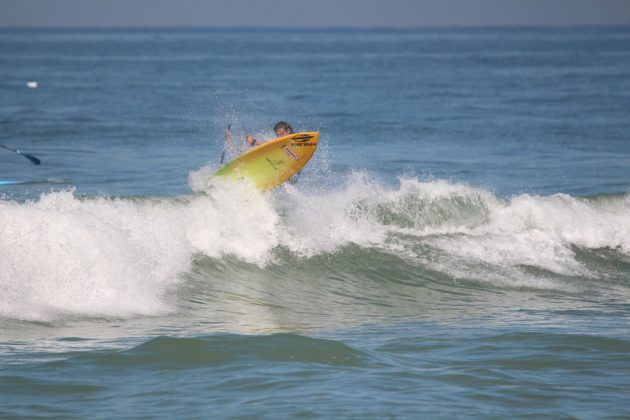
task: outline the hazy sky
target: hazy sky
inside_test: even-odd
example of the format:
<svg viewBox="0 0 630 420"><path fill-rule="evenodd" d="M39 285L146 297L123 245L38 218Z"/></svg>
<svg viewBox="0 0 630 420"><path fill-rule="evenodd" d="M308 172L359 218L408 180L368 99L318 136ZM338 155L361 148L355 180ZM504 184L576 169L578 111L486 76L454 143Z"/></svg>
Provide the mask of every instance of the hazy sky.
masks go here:
<svg viewBox="0 0 630 420"><path fill-rule="evenodd" d="M324 27L337 26L355 27L376 26L403 27L445 25L451 26L512 25L630 25L630 0L314 0L310 1L302 0L0 0L0 27L42 27L181 26L264 26Z"/></svg>

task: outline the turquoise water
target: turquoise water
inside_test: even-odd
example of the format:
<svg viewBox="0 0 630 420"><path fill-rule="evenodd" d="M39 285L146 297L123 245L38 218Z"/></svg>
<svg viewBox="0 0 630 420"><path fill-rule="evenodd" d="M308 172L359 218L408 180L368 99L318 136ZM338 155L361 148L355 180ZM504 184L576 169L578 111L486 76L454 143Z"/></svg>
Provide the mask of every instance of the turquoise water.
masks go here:
<svg viewBox="0 0 630 420"><path fill-rule="evenodd" d="M20 183L0 185L0 417L401 417L510 417L595 418L628 416L630 345L630 28L533 29L350 30L0 30L0 143L41 158L41 166L0 148L0 180ZM284 118L298 130L320 130L320 147L298 182L263 195L246 185L219 183L210 176L218 167L225 127L231 124L237 140L250 132L261 138L271 136L273 123Z"/></svg>

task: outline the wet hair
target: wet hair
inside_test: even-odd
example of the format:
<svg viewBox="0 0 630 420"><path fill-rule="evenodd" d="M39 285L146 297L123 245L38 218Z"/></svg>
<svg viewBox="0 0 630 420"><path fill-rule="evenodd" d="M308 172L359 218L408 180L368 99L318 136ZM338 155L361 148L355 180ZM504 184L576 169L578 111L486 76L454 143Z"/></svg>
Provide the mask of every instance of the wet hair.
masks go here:
<svg viewBox="0 0 630 420"><path fill-rule="evenodd" d="M279 129L282 129L286 131L290 134L293 134L294 132L292 128L288 123L284 121L279 121L281 122L276 123L273 129L275 131L274 132Z"/></svg>

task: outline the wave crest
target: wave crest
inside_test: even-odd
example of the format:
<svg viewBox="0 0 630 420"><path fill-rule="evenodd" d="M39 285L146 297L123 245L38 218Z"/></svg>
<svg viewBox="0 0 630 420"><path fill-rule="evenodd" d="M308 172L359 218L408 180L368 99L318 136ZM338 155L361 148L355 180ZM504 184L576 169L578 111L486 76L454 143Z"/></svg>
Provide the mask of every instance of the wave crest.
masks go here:
<svg viewBox="0 0 630 420"><path fill-rule="evenodd" d="M286 249L295 258L308 258L319 255L333 255L350 246L396 255L419 270L431 270L458 279L471 279L503 286L532 287L566 287L566 277L596 278L619 277L614 267L630 253L630 197L626 195L581 198L560 194L551 196L519 195L504 200L486 190L440 180L401 179L398 186L385 185L365 174L353 174L338 188L319 190L311 185L283 187L264 195L240 183L206 184L204 193L182 197L158 199L79 198L71 191L46 193L33 202L0 201L0 252L3 269L0 273L0 316L19 319L44 320L66 315L112 316L121 317L161 313L173 309L168 297L181 281L181 274L190 271L197 253L218 260L229 257L263 268L285 261L278 249ZM578 250L593 251L605 248L613 251L609 265L592 264ZM379 266L381 278L396 268Z"/></svg>

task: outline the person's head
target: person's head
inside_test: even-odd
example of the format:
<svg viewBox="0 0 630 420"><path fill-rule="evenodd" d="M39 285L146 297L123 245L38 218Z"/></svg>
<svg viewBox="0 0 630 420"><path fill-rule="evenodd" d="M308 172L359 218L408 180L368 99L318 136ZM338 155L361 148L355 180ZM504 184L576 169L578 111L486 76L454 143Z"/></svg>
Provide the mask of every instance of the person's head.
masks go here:
<svg viewBox="0 0 630 420"><path fill-rule="evenodd" d="M294 132L291 126L287 123L283 121L280 121L275 125L273 129L277 137L281 137L286 136L290 134L293 134Z"/></svg>

